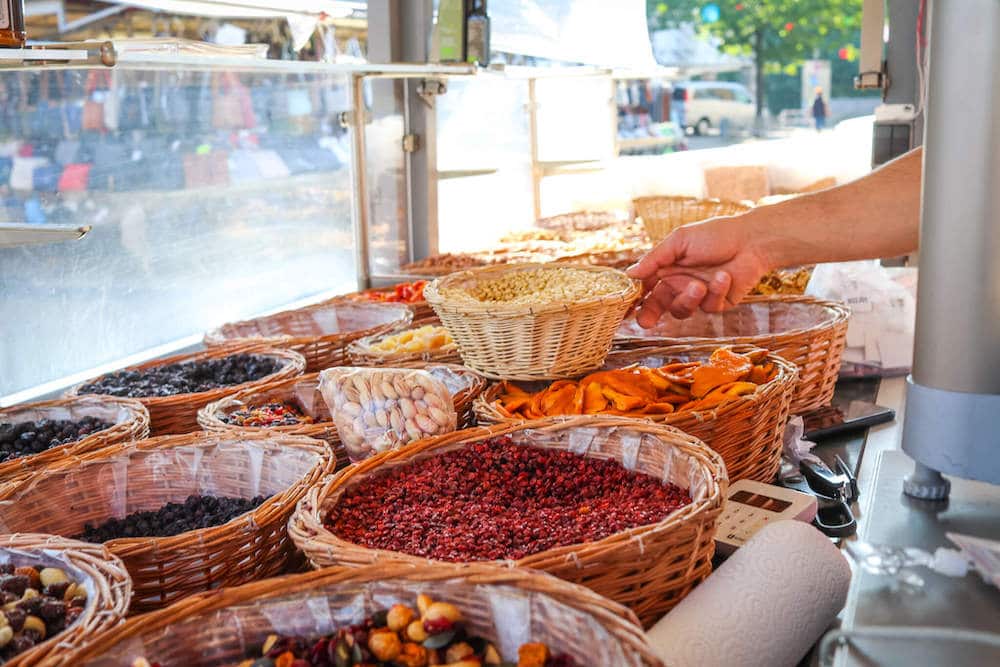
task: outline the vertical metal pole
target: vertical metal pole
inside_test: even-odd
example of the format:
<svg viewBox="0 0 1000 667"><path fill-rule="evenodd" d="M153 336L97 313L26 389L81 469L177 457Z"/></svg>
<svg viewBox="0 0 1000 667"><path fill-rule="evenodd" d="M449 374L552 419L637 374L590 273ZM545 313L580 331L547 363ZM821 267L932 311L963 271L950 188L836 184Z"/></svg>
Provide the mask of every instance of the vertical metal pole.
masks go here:
<svg viewBox="0 0 1000 667"><path fill-rule="evenodd" d="M919 101L918 79L916 65L916 31L920 4L920 0L888 0L889 27L891 36L886 48L887 73L889 78L889 86L885 95L885 104L904 104L917 105ZM920 145L924 132L924 117L917 117L914 122L910 149Z"/></svg>
<svg viewBox="0 0 1000 667"><path fill-rule="evenodd" d="M927 104L920 255L920 270L914 367L909 383L903 449L921 465L903 490L918 497L944 497L948 491L927 472L937 471L962 477L1000 483L1000 447L996 429L1000 423L1000 185L1000 0L934 0L932 7L929 96Z"/></svg>
<svg viewBox="0 0 1000 667"><path fill-rule="evenodd" d="M351 86L352 108L349 115L352 134L352 148L354 199L353 205L354 217L354 241L358 288L363 290L370 287L369 228L370 204L368 198L365 147L366 110L364 103L364 76L354 73L351 77Z"/></svg>
<svg viewBox="0 0 1000 667"><path fill-rule="evenodd" d="M536 79L528 78L528 85L529 136L531 160L532 189L534 220L541 219L541 190L542 166L539 161L537 112L538 106L536 98Z"/></svg>

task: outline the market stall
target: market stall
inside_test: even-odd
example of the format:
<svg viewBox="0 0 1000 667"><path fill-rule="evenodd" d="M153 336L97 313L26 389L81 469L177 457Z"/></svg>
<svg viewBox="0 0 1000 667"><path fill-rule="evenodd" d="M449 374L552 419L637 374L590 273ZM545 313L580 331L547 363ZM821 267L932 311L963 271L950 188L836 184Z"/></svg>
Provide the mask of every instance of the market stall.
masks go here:
<svg viewBox="0 0 1000 667"><path fill-rule="evenodd" d="M748 193L763 181L765 197L708 197L711 177L699 171L699 191L632 192L626 204L542 216L543 179L580 173L599 179L617 169L609 71L585 66L556 71L457 63L354 64L273 60L253 46L226 47L179 40L113 40L1 53L0 191L10 227L0 248L1 321L14 324L0 352L0 661L15 665L334 667L533 667L795 665L836 658L852 666L879 641L915 638L885 619L942 620L952 594L970 607L930 635L955 642L952 665L991 664L996 654L997 590L987 580L997 488L955 478L952 507L899 502L902 475L910 471L891 412L861 415L872 432L851 427L854 406L879 403L904 414L903 385L913 333L915 270L860 264L787 267L766 275L738 307L641 327L635 310L649 287L623 270L676 230L722 215L731 226L771 203L778 187L761 165L734 166L714 183ZM906 491L927 500L942 488L937 471L995 482L995 466L979 439L967 448L983 465L942 458L925 437L909 435L904 448L921 462ZM940 437L927 392L977 391L984 405L993 398L988 373L967 387L931 357L941 331L927 324L917 341L919 425ZM490 237L461 230L490 219L485 191L522 212L515 227ZM933 539L903 545L884 536L917 521ZM460 190L483 218L443 210ZM473 133L469 118L491 109L498 131ZM990 219L981 192L969 190L969 219ZM587 106L571 127L552 112L574 102ZM929 186L960 188L931 160ZM56 242L36 230L57 227L72 238L89 226L81 240ZM525 42L540 54L556 53L550 36ZM983 413L961 409L977 435L983 434ZM799 181L780 201L824 187ZM932 233L944 218L931 189ZM451 235L469 247L435 252ZM965 341L988 360L981 335ZM932 276L946 264L929 250ZM945 528L956 549L940 550Z"/></svg>

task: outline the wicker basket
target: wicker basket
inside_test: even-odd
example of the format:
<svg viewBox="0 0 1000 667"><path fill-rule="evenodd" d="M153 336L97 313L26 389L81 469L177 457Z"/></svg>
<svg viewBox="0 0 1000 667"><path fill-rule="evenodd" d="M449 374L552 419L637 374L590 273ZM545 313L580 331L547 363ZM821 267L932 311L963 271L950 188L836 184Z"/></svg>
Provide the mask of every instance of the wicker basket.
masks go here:
<svg viewBox="0 0 1000 667"><path fill-rule="evenodd" d="M223 421L222 417L239 408L271 401L293 403L315 419L314 423L275 427L267 430L276 433L305 436L323 440L330 444L336 457L336 468L340 469L350 463L347 453L339 439L335 425L331 420L329 411L318 389L318 372L301 377L273 382L263 386L243 391L208 405L199 412L198 422L205 431L230 437L262 433L265 429L232 425ZM472 425L474 419L473 402L486 387L486 379L463 366L444 364L432 364L421 367L447 380L454 386L454 404L460 428Z"/></svg>
<svg viewBox="0 0 1000 667"><path fill-rule="evenodd" d="M345 490L375 472L464 447L468 443L507 434L517 443L555 449L577 451L581 429L587 436L589 456L620 460L631 455L636 469L661 478L667 470L671 481L688 488L694 501L658 523L618 533L600 541L547 550L508 564L545 571L568 581L578 583L631 608L645 625L650 625L680 601L700 581L710 573L716 520L720 512L727 484L724 466L720 457L697 440L670 427L645 421L611 417L558 417L516 424L470 429L416 442L402 449L383 453L349 468L309 491L288 524L291 537L317 569L333 565L358 566L371 563L397 561L423 564L437 562L397 552L373 550L341 540L324 526L324 521Z"/></svg>
<svg viewBox="0 0 1000 667"><path fill-rule="evenodd" d="M536 270L544 265L521 264L502 267L488 267L459 272L434 281L425 288L425 296L457 344L465 364L489 377L526 380L555 378L580 374L600 366L609 350L615 329L640 295L639 285L614 269L593 266L567 265L580 270L612 273L622 277L622 288L613 293L574 303L551 303L534 306L473 304L448 299L439 291L446 288L465 287L512 272Z"/></svg>
<svg viewBox="0 0 1000 667"><path fill-rule="evenodd" d="M655 244L662 240L674 230L684 225L720 216L738 215L749 211L750 207L741 203L716 199L707 199L679 196L648 196L633 199L632 204L635 217L641 220L651 241Z"/></svg>
<svg viewBox="0 0 1000 667"><path fill-rule="evenodd" d="M4 663L6 667L33 667L37 665L74 665L68 658L72 650L83 648L98 634L120 625L127 612L131 595L131 581L122 561L100 545L89 544L46 534L22 533L0 536L0 561L18 566L55 567L64 570L73 581L88 584L91 592L82 614L65 630Z"/></svg>
<svg viewBox="0 0 1000 667"><path fill-rule="evenodd" d="M351 300L337 299L301 309L291 310L260 318L227 324L205 335L204 344L210 347L233 343L250 344L261 344L295 350L306 358L306 372L318 372L327 368L345 364L345 347L354 340L408 326L414 314L405 304L359 303Z"/></svg>
<svg viewBox="0 0 1000 667"><path fill-rule="evenodd" d="M794 365L772 354L767 359L775 364L777 376L752 394L738 397L711 410L689 411L641 418L675 427L702 441L720 454L725 462L730 481L749 479L772 483L780 467L784 431L789 415L789 403L796 384L797 369ZM706 360L719 346L715 344L698 345L651 348L611 353L606 360L605 368L619 368L634 364L660 366L676 361ZM479 424L511 424L525 421L502 413L494 404L503 386L497 382L473 402ZM737 352L747 352L754 348L736 347Z"/></svg>
<svg viewBox="0 0 1000 667"><path fill-rule="evenodd" d="M141 397L136 399L144 405L149 412L151 436L191 433L198 430L197 413L204 406L223 397L247 388L259 386L272 381L299 376L304 372L305 362L301 355L293 351L259 346L227 346L194 353L183 354L154 360L130 367L124 370L143 370L167 364L223 358L234 354L245 353L284 360L284 365L276 372L254 381L237 385L222 387L208 391L156 397ZM78 396L83 386L100 378L94 378L67 390L66 397Z"/></svg>
<svg viewBox="0 0 1000 667"><path fill-rule="evenodd" d="M456 344L452 343L437 349L420 352L401 352L387 353L373 349L372 345L385 337L399 332L391 332L357 340L351 343L347 349L348 364L358 366L389 366L394 364L418 362L461 363L462 360ZM420 327L415 326L410 328L415 329Z"/></svg>
<svg viewBox="0 0 1000 667"><path fill-rule="evenodd" d="M609 227L622 226L627 223L627 215L620 212L606 211L577 211L538 219L535 223L535 227L542 229L557 231L593 231L605 229Z"/></svg>
<svg viewBox="0 0 1000 667"><path fill-rule="evenodd" d="M138 400L106 396L89 395L80 397L23 404L0 410L0 423L15 423L45 419L56 420L76 420L86 417L95 417L114 423L112 427L91 434L79 440L52 448L38 454L19 458L0 463L0 482L8 482L20 479L41 467L57 461L66 455L86 453L119 443L146 438L149 434L149 413Z"/></svg>
<svg viewBox="0 0 1000 667"><path fill-rule="evenodd" d="M333 456L328 446L319 440L276 434L228 437L193 434L155 438L121 445L55 463L0 493L0 531L13 533L34 529L65 536L79 535L87 524L98 524L112 517L120 518L137 511L155 510L170 502L183 502L190 494L204 494L248 498L263 494L272 496L256 509L219 526L186 532L172 537L114 539L104 545L124 562L133 581L132 613L159 608L193 593L223 586L240 584L280 573L294 552L284 527L298 500L326 474L333 471Z"/></svg>
<svg viewBox="0 0 1000 667"><path fill-rule="evenodd" d="M776 295L767 297L750 297L736 307L721 314L708 314L698 311L687 320L676 320L667 315L651 330L642 329L631 316L624 321L616 336L616 348L630 348L678 344L699 344L703 343L749 345L764 348L797 365L799 369L798 383L791 401L791 414L800 414L829 404L833 396L845 345L850 310L842 304L806 296Z"/></svg>
<svg viewBox="0 0 1000 667"><path fill-rule="evenodd" d="M260 646L270 633L310 637L327 634L398 602L412 607L419 592L458 605L471 632L493 641L509 657L516 657L516 645L528 640L545 642L555 652L567 652L581 664L610 665L617 667L662 667L630 611L585 589L540 573L481 564L465 566L449 565L415 566L397 563L355 568L334 568L254 583L187 599L161 611L131 620L117 629L104 633L84 649L74 654L74 664L92 667L127 667L141 651L148 660L189 667L230 667L245 658L249 647ZM514 621L502 634L503 618L496 605L501 600L507 602Z"/></svg>

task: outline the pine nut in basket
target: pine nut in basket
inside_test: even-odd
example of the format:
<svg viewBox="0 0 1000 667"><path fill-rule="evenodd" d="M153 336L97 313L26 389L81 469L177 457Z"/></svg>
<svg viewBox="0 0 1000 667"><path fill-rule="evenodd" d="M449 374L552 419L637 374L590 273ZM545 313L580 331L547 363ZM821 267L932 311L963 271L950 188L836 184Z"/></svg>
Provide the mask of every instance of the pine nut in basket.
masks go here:
<svg viewBox="0 0 1000 667"><path fill-rule="evenodd" d="M603 266L519 264L487 267L459 272L436 280L425 288L425 296L457 344L466 365L488 376L510 379L551 379L583 373L600 366L609 350L615 330L640 294L639 285L621 272Z"/></svg>

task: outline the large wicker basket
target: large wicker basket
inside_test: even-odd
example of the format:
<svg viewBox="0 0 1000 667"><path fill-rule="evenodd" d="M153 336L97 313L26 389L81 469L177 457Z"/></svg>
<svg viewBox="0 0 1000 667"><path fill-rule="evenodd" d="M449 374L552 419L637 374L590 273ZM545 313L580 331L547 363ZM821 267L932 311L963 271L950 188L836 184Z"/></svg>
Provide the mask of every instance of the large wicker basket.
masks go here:
<svg viewBox="0 0 1000 667"><path fill-rule="evenodd" d="M628 215L624 212L608 211L577 211L538 219L535 223L535 227L542 229L564 232L595 231L626 224Z"/></svg>
<svg viewBox="0 0 1000 667"><path fill-rule="evenodd" d="M229 344L261 344L295 350L306 358L306 372L318 372L327 368L345 364L345 348L351 341L406 326L412 320L413 312L404 304L362 303L344 299L336 299L312 306L283 312L259 318L227 324L206 334L204 340L206 346L213 347Z"/></svg>
<svg viewBox="0 0 1000 667"><path fill-rule="evenodd" d="M140 397L136 399L144 405L149 413L151 435L155 436L187 433L198 430L197 413L204 405L244 389L265 384L273 381L302 375L306 363L301 355L289 350L256 346L240 346L236 345L216 348L200 352L177 355L158 359L130 367L124 370L142 370L170 364L221 358L236 354L245 353L280 359L283 363L282 367L276 372L252 382L217 388L209 391L154 397ZM93 378L66 391L67 397L80 395L81 387L100 378Z"/></svg>
<svg viewBox="0 0 1000 667"><path fill-rule="evenodd" d="M91 434L77 441L54 447L38 454L9 460L0 464L0 482L14 481L46 465L57 461L66 455L86 453L119 443L146 438L149 434L149 413L138 400L106 396L89 395L74 398L60 399L23 404L0 410L0 423L14 423L43 420L78 420L85 417L95 417L114 424L110 427Z"/></svg>
<svg viewBox="0 0 1000 667"><path fill-rule="evenodd" d="M72 651L85 647L96 636L121 624L128 610L131 594L131 581L122 561L100 545L89 544L46 534L22 533L0 536L0 562L11 563L17 566L52 567L61 569L74 581L88 586L91 592L83 612L68 628L4 663L6 667L23 667L69 665L75 664L68 658Z"/></svg>
<svg viewBox="0 0 1000 667"><path fill-rule="evenodd" d="M333 469L333 455L325 443L307 438L274 434L233 437L193 434L149 439L109 448L80 457L69 457L0 492L0 531L14 533L33 529L64 536L80 535L87 523L92 525L140 511L155 510L170 502L182 502L191 494L201 494L247 498L263 495L271 497L256 509L219 526L191 531L170 537L114 539L104 545L124 562L133 580L134 596L131 609L134 614L161 607L190 594L227 585L237 585L280 573L294 553L284 526L305 491Z"/></svg>
<svg viewBox="0 0 1000 667"><path fill-rule="evenodd" d="M419 593L459 606L470 632L494 642L507 658L516 658L517 645L529 640L545 642L554 653L567 652L580 664L622 667L662 667L637 624L635 616L627 609L588 590L540 573L481 564L464 566L437 564L423 567L397 563L354 568L333 568L269 580L191 597L161 611L130 620L122 626L97 637L89 646L73 655L74 664L95 667L129 667L140 653L152 661L188 667L228 667L242 661L251 649L262 644L268 635L279 633L309 638L325 635L398 602L412 607Z"/></svg>
<svg viewBox="0 0 1000 667"><path fill-rule="evenodd" d="M797 370L794 365L772 354L767 357L776 367L776 377L752 394L738 397L710 410L690 411L644 417L651 421L675 427L702 441L720 454L724 460L730 481L749 479L772 483L780 467L784 431L789 415L789 403L796 384ZM695 361L707 359L718 347L715 343L644 349L610 353L604 365L608 368L619 368L634 364L658 367L676 361ZM497 382L473 402L479 424L516 423L524 420L511 417L494 404L503 386ZM737 352L748 352L753 348L735 347ZM527 389L541 389L543 385Z"/></svg>
<svg viewBox="0 0 1000 667"><path fill-rule="evenodd" d="M547 550L507 564L540 570L588 587L596 592L631 608L645 625L649 625L674 606L711 571L715 526L727 485L725 469L720 457L694 438L668 426L616 417L555 418L466 430L419 441L399 450L382 453L347 469L311 490L302 501L288 525L291 537L316 568L338 565L353 566L395 561L426 564L436 562L402 553L374 550L341 540L324 526L325 519L347 489L375 472L464 447L468 443L508 434L516 444L580 452L580 439L587 443L586 455L623 461L628 456L635 469L668 480L688 489L694 502L654 524L622 532L599 541Z"/></svg>
<svg viewBox="0 0 1000 667"><path fill-rule="evenodd" d="M633 213L637 219L641 219L650 240L655 244L662 240L674 230L681 226L715 217L737 215L747 212L751 207L741 203L716 199L707 199L679 196L648 196L632 199Z"/></svg>
<svg viewBox="0 0 1000 667"><path fill-rule="evenodd" d="M223 417L242 407L269 402L286 402L297 406L306 414L315 418L313 423L274 427L266 430L277 433L306 436L323 440L330 444L337 459L337 470L349 464L348 455L339 438L327 406L318 389L318 372L301 377L278 381L243 391L208 405L199 412L198 419L200 425L205 431L236 438L243 434L262 433L265 429L232 425L223 421ZM486 386L486 379L463 366L444 364L430 364L422 367L445 381L454 389L453 398L460 428L473 425L473 402Z"/></svg>
<svg viewBox="0 0 1000 667"><path fill-rule="evenodd" d="M579 374L600 366L608 352L616 329L629 309L640 296L640 286L616 270L604 267L572 265L572 268L594 272L606 272L621 276L623 286L615 292L574 303L559 302L535 305L497 305L477 304L448 298L445 289L471 286L481 281L493 279L510 272L532 271L544 266L537 264L519 264L462 271L434 281L425 288L425 296L457 344L465 364L489 377L526 380L555 378Z"/></svg>
<svg viewBox="0 0 1000 667"><path fill-rule="evenodd" d="M421 352L399 352L387 353L374 349L373 345L387 336L402 332L402 331L382 334L357 340L351 343L347 349L348 364L358 366L390 366L394 364L420 362L458 363L462 362L457 345L453 343L434 350L429 350ZM415 325L412 329L420 328ZM433 324L440 325L440 321Z"/></svg>
<svg viewBox="0 0 1000 667"><path fill-rule="evenodd" d="M767 297L751 297L732 309L720 314L709 314L698 311L687 320L676 320L666 314L652 330L641 329L631 316L624 321L616 336L616 348L630 348L678 344L742 344L764 348L797 365L799 369L798 383L791 401L791 414L799 414L830 404L838 377L844 348L850 311L842 304L806 296L776 295Z"/></svg>

